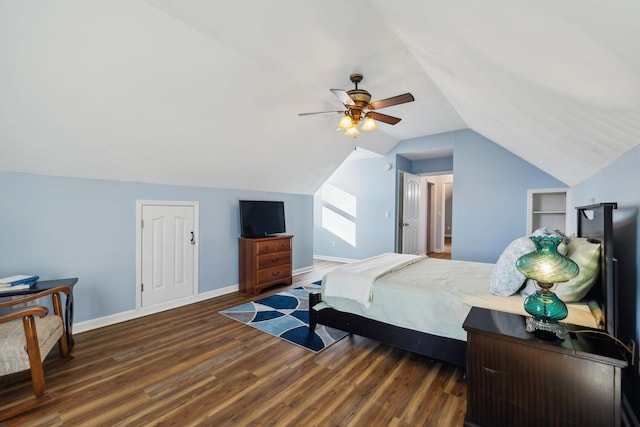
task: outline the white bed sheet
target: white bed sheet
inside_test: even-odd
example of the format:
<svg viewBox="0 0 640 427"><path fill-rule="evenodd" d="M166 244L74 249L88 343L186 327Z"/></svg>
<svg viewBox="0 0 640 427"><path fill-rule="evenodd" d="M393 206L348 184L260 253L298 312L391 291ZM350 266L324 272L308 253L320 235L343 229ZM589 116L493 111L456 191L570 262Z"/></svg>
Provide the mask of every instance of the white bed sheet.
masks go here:
<svg viewBox="0 0 640 427"><path fill-rule="evenodd" d="M370 306L373 294L373 286L376 280L383 275L425 258L424 256L420 256L407 254L387 253L357 262L347 264L325 275L323 282L323 292L325 296L340 297L354 300L368 307ZM343 286L344 283L349 283L349 286Z"/></svg>
<svg viewBox="0 0 640 427"><path fill-rule="evenodd" d="M324 304L317 307L319 309L329 306L340 311L348 312L391 324L440 336L466 341L466 331L461 327L472 305L507 312L526 315L523 306L524 299L518 295L506 297L488 294L491 272L495 264L427 258L382 276L374 284L372 301L369 307L350 299L323 295ZM596 321L587 303L569 303L569 316L564 322L596 328Z"/></svg>

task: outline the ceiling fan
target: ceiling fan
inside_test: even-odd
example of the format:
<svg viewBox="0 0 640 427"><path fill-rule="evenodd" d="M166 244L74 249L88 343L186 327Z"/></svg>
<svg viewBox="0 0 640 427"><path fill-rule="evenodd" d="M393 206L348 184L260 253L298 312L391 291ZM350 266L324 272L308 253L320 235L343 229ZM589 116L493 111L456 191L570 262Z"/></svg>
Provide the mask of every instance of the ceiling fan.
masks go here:
<svg viewBox="0 0 640 427"><path fill-rule="evenodd" d="M344 114L337 128L345 130L345 135L355 137L359 134L358 125L362 120L361 130L373 130L377 128L375 120L392 125L397 124L402 119L373 111L383 108L414 101L413 95L407 93L376 101L370 102L371 98L371 94L366 90L358 88L358 84L363 80L363 74L350 74L350 81L355 84L355 89L346 91L341 89L330 89L333 94L339 99L346 108L346 110L305 113L299 113L299 116L313 115L318 114Z"/></svg>

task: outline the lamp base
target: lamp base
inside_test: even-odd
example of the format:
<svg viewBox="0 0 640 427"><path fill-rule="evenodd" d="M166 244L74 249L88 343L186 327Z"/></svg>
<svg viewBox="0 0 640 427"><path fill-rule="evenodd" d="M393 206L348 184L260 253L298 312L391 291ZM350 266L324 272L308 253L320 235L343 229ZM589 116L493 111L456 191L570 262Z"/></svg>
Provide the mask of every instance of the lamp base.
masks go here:
<svg viewBox="0 0 640 427"><path fill-rule="evenodd" d="M552 340L564 340L567 334L567 330L565 326L559 323L536 319L532 317L526 317L526 331L532 333L541 339Z"/></svg>

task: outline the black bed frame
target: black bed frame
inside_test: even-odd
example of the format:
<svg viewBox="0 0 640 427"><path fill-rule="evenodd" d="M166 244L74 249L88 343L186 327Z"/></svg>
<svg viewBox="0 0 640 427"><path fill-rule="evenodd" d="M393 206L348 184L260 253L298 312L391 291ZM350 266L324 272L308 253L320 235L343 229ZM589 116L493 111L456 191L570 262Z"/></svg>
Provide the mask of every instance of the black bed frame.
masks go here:
<svg viewBox="0 0 640 427"><path fill-rule="evenodd" d="M309 301L310 330L314 330L317 323L376 340L386 344L459 366L466 367L466 341L443 337L401 327L327 307L320 310L313 310L312 307L321 302L321 293L310 293ZM602 203L592 205L577 207L577 235L601 243L600 278L591 291L591 296L599 302L604 312L606 331L615 336L617 325L617 294L615 276L615 260L613 256L613 233L612 210L617 208L617 203Z"/></svg>

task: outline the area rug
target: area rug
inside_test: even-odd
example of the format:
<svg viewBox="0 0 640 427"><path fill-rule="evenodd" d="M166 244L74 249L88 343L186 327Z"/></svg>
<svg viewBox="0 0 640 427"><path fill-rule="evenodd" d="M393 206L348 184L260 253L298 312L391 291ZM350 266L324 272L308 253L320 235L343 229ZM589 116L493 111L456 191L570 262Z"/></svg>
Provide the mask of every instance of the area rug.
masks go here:
<svg viewBox="0 0 640 427"><path fill-rule="evenodd" d="M293 288L252 302L239 305L219 312L221 314L316 353L320 352L344 337L349 333L321 325L317 325L314 332L310 334L309 323L308 299L309 291L320 291L319 281L312 284Z"/></svg>

